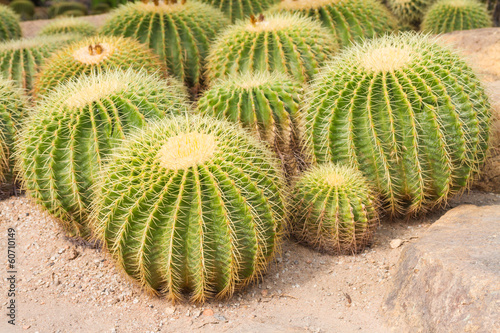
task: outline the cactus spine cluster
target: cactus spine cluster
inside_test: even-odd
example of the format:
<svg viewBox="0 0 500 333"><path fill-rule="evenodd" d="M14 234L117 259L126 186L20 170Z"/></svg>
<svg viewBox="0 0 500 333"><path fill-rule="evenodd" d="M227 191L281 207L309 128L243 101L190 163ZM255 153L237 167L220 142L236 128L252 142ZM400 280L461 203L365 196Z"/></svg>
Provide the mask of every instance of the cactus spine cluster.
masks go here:
<svg viewBox="0 0 500 333"><path fill-rule="evenodd" d="M262 13L279 0L201 0L201 1L209 4L219 9L225 13L230 19L233 23L239 20L245 19L253 15L257 15Z"/></svg>
<svg viewBox="0 0 500 333"><path fill-rule="evenodd" d="M358 253L363 250L371 238L375 226L378 219L376 199L365 177L357 170L347 166L339 166L329 163L314 168L304 173L295 184L292 196L292 206L291 215L293 219L293 232L298 240L306 243L319 250L339 254L347 254Z"/></svg>
<svg viewBox="0 0 500 333"><path fill-rule="evenodd" d="M299 144L302 127L299 111L300 106L301 84L281 74L261 73L248 73L241 75L235 75L215 82L198 101L197 111L202 114L229 120L253 132L260 140L268 142L270 146L274 148L284 165L288 176L294 175L296 167L295 154L299 153Z"/></svg>
<svg viewBox="0 0 500 333"><path fill-rule="evenodd" d="M11 39L16 39L21 37L21 28L19 23L19 19L16 13L8 7L0 4L0 42Z"/></svg>
<svg viewBox="0 0 500 333"><path fill-rule="evenodd" d="M203 69L208 50L216 34L229 23L222 12L208 5L195 1L166 1L155 0L151 2L146 1L133 3L122 6L114 11L101 30L103 34L130 37L134 37L154 50L167 65L169 72L185 83L196 92L203 83Z"/></svg>
<svg viewBox="0 0 500 333"><path fill-rule="evenodd" d="M307 131L316 162L339 162L356 166L373 182L384 197L386 206L393 213L416 213L443 202L452 194L469 185L478 168L482 164L487 146L490 118L490 106L486 95L477 77L461 58L428 37L409 33L396 36L388 36L352 47L331 63L317 79L309 94L307 109Z"/></svg>
<svg viewBox="0 0 500 333"><path fill-rule="evenodd" d="M430 7L426 14L422 23L422 30L427 32L436 33L445 33L460 30L466 30L489 27L492 27L492 20L486 6L476 0L441 0Z"/></svg>
<svg viewBox="0 0 500 333"><path fill-rule="evenodd" d="M314 18L322 23L324 27L328 28L340 41L342 45L347 46L363 39L379 36L397 29L397 21L387 8L382 5L378 0L282 0L273 10L295 12Z"/></svg>
<svg viewBox="0 0 500 333"><path fill-rule="evenodd" d="M298 15L287 13L276 13L265 17L261 15L257 18L253 16L248 20L240 21L221 34L211 48L207 68L208 79L211 80L246 71L254 72L275 71L287 74L300 82L307 82L319 69L328 58L335 53L338 48L336 39L320 23Z"/></svg>
<svg viewBox="0 0 500 333"><path fill-rule="evenodd" d="M96 35L97 31L96 27L87 21L80 19L70 17L55 19L41 29L38 35L51 35L65 33L77 33L86 36L91 36Z"/></svg>
<svg viewBox="0 0 500 333"><path fill-rule="evenodd" d="M388 0L387 2L389 7L395 15L400 22L405 25L410 24L412 25L420 23L423 18L425 13L429 6L433 4L437 0Z"/></svg>
<svg viewBox="0 0 500 333"><path fill-rule="evenodd" d="M16 81L18 85L27 91L31 90L34 82L35 76L39 69L50 55L58 49L73 41L78 40L82 36L71 34L63 34L65 35L41 36L33 38L8 41L0 43L0 74L9 79Z"/></svg>
<svg viewBox="0 0 500 333"><path fill-rule="evenodd" d="M13 154L14 150L14 141L22 120L27 102L21 90L12 81L6 80L0 77L0 181L11 180L14 168L14 158Z"/></svg>
<svg viewBox="0 0 500 333"><path fill-rule="evenodd" d="M132 71L111 71L78 78L63 85L40 101L28 119L20 136L19 151L19 161L25 187L36 201L61 220L69 235L89 238L89 228L87 222L88 208L92 195L91 188L101 167L101 163L118 141L122 140L130 129L143 126L147 120L160 118L170 114L178 114L187 110L186 101L186 93L178 82L161 80L155 75Z"/></svg>
<svg viewBox="0 0 500 333"><path fill-rule="evenodd" d="M193 116L167 118L128 138L115 152L101 175L100 190L96 195L93 218L96 235L101 238L126 272L148 289L162 293L174 300L181 298L183 290L189 292L192 300L202 302L212 295L220 298L230 296L233 292L258 278L277 249L286 216L281 175L278 166L267 148L248 134L229 123L209 118Z"/></svg>
<svg viewBox="0 0 500 333"><path fill-rule="evenodd" d="M35 82L34 93L37 95L43 95L60 84L76 76L89 74L93 72L97 72L118 69L124 69L144 70L150 73L157 73L166 76L166 68L163 62L150 50L144 45L132 39L128 38L109 36L96 36L84 39L68 46L58 52L54 53L52 57L46 61Z"/></svg>

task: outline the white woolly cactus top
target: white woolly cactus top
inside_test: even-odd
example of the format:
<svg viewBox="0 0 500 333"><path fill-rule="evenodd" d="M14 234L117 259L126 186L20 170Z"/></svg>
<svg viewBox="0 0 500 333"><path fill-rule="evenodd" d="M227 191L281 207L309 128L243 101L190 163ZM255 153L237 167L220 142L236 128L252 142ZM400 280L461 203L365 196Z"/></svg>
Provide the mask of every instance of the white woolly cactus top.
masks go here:
<svg viewBox="0 0 500 333"><path fill-rule="evenodd" d="M51 35L64 32L63 31L78 33L83 33L86 35L90 35L95 34L97 30L91 23L80 18L72 17L61 17L50 21L50 23L43 27L37 35Z"/></svg>
<svg viewBox="0 0 500 333"><path fill-rule="evenodd" d="M291 13L273 13L264 16L262 14L258 17L251 17L250 21L246 20L237 22L232 31L238 31L238 27L242 30L259 33L261 32L272 31L289 30L287 29L295 30L299 28L304 31L309 31L309 29L315 30L319 30L323 29L318 23L309 18L299 15Z"/></svg>
<svg viewBox="0 0 500 333"><path fill-rule="evenodd" d="M295 10L314 9L319 8L332 3L337 3L343 0L282 0L278 6L278 8L282 9L291 10Z"/></svg>
<svg viewBox="0 0 500 333"><path fill-rule="evenodd" d="M160 161L160 165L165 168L171 170L183 170L203 163L211 158L214 154L217 148L217 141L215 135L194 132L177 135L179 136L170 137L159 151L157 157Z"/></svg>
<svg viewBox="0 0 500 333"><path fill-rule="evenodd" d="M43 47L54 44L69 42L81 38L82 36L78 34L59 34L61 35L41 36L30 38L23 38L16 40L11 40L0 43L0 51L10 51L26 49Z"/></svg>

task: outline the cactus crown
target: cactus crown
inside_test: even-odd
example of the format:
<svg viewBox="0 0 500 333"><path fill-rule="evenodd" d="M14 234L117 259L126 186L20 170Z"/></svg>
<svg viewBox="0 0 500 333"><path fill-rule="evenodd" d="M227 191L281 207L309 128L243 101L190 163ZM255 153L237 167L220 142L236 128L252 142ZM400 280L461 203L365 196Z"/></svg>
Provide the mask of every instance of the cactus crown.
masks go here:
<svg viewBox="0 0 500 333"><path fill-rule="evenodd" d="M71 17L65 17L61 18L55 19L54 20L42 28L38 34L39 35L50 35L64 33L78 33L87 36L91 36L97 34L97 29L90 23L82 19Z"/></svg>
<svg viewBox="0 0 500 333"><path fill-rule="evenodd" d="M160 161L160 165L165 168L171 170L181 170L201 164L213 157L214 153L217 148L217 144L215 136L196 132L190 132L169 138L157 154Z"/></svg>
<svg viewBox="0 0 500 333"><path fill-rule="evenodd" d="M201 0L201 1L209 4L219 9L225 13L231 20L233 22L247 18L251 15L257 15L261 13L277 2L277 0Z"/></svg>
<svg viewBox="0 0 500 333"><path fill-rule="evenodd" d="M437 0L388 0L387 2L389 7L402 24L412 24L419 23L423 18L425 13L429 6L433 4Z"/></svg>

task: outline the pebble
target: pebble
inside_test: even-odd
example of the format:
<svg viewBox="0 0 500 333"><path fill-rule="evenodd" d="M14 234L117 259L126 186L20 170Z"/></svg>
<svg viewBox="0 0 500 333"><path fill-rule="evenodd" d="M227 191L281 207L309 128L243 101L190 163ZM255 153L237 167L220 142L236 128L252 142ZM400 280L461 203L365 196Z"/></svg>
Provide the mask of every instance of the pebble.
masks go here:
<svg viewBox="0 0 500 333"><path fill-rule="evenodd" d="M206 308L203 312L203 315L206 316L212 316L214 315L214 311L213 310L208 308L207 310Z"/></svg>
<svg viewBox="0 0 500 333"><path fill-rule="evenodd" d="M403 242L401 239L394 239L390 241L390 247L393 249L395 249L401 246Z"/></svg>

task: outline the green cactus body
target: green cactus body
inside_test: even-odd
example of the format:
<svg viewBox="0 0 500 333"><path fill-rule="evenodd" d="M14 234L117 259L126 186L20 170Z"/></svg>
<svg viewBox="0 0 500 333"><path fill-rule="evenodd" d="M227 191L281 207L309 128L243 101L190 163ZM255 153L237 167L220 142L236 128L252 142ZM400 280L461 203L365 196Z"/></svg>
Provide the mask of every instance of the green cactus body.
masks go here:
<svg viewBox="0 0 500 333"><path fill-rule="evenodd" d="M257 15L262 13L266 10L271 6L280 0L201 0L201 1L209 4L219 9L225 13L229 17L232 22L237 22L235 21L245 19L252 15Z"/></svg>
<svg viewBox="0 0 500 333"><path fill-rule="evenodd" d="M299 151L300 133L303 131L299 111L300 106L301 84L281 74L272 74L266 72L254 74L250 73L232 76L215 82L198 101L197 111L202 114L225 119L237 123L242 127L251 131L261 140L266 141L274 148L284 165L288 176L293 175L296 169L296 161L295 156Z"/></svg>
<svg viewBox="0 0 500 333"><path fill-rule="evenodd" d="M0 4L0 42L7 40L13 39L17 39L21 37L21 29L18 16L13 10L6 6Z"/></svg>
<svg viewBox="0 0 500 333"><path fill-rule="evenodd" d="M32 89L36 73L47 58L58 49L65 45L82 38L82 36L73 34L66 34L54 36L41 36L33 38L8 41L0 43L0 74L6 78L16 81L18 85L28 91Z"/></svg>
<svg viewBox="0 0 500 333"><path fill-rule="evenodd" d="M166 76L166 68L163 62L149 49L144 45L132 39L128 38L108 36L96 36L87 38L72 44L59 51L46 61L35 82L34 91L35 96L47 94L51 90L68 80L81 75L86 75L91 73L119 69L125 70L129 68L133 69L137 71L144 70L150 73L157 73L162 76Z"/></svg>
<svg viewBox="0 0 500 333"><path fill-rule="evenodd" d="M95 14L101 14L109 12L111 9L110 5L106 3L99 3L92 7L92 13Z"/></svg>
<svg viewBox="0 0 500 333"><path fill-rule="evenodd" d="M9 7L15 12L20 15L20 17L24 20L30 19L34 17L33 16L35 12L35 7L33 3L31 1L27 0L15 0L9 4Z"/></svg>
<svg viewBox="0 0 500 333"><path fill-rule="evenodd" d="M61 18L53 20L48 24L41 29L38 35L52 35L64 33L77 33L86 36L91 36L96 35L97 31L96 27L89 22L82 19L77 19L69 17L67 18Z"/></svg>
<svg viewBox="0 0 500 333"><path fill-rule="evenodd" d="M85 12L84 12L80 10L67 10L69 11L64 11L64 12L56 16L56 18L72 18L81 17L86 15Z"/></svg>
<svg viewBox="0 0 500 333"><path fill-rule="evenodd" d="M335 38L319 23L311 19L288 13L271 14L267 17L261 16L257 19L253 17L246 21L240 21L220 35L212 47L208 58L207 73L209 81L229 75L247 71L254 72L282 72L301 82L307 82L319 69L327 59L337 51L338 45Z"/></svg>
<svg viewBox="0 0 500 333"><path fill-rule="evenodd" d="M418 24L423 18L425 13L429 6L433 4L437 0L388 0L388 5L391 10L399 21L404 24Z"/></svg>
<svg viewBox="0 0 500 333"><path fill-rule="evenodd" d="M339 254L351 254L361 252L370 240L378 220L376 199L365 177L357 170L347 166L339 166L328 163L305 172L295 184L292 196L292 206L291 215L293 219L293 232L299 241L304 242L321 251Z"/></svg>
<svg viewBox="0 0 500 333"><path fill-rule="evenodd" d="M384 198L386 207L393 213L414 214L444 202L452 194L468 186L483 161L487 146L491 114L488 99L477 77L467 64L456 54L438 44L436 40L418 34L407 33L396 36L388 36L349 48L326 68L317 78L308 95L306 130L316 162L336 162L355 165L373 182Z"/></svg>
<svg viewBox="0 0 500 333"><path fill-rule="evenodd" d="M42 205L51 213L60 218L69 235L88 238L90 229L87 223L88 213L87 209L92 196L91 188L101 167L102 161L110 151L126 134L130 129L143 126L147 120L160 118L170 114L179 114L187 110L186 93L179 82L161 80L154 75L129 71L112 71L88 76L83 76L60 87L37 104L36 108L27 121L20 136L19 151L19 160L24 186L35 200Z"/></svg>
<svg viewBox="0 0 500 333"><path fill-rule="evenodd" d="M24 110L27 104L27 102L21 90L12 81L6 80L0 77L0 181L13 180L14 158L13 154L14 150L14 141L21 122L24 115Z"/></svg>
<svg viewBox="0 0 500 333"><path fill-rule="evenodd" d="M263 272L278 246L286 215L284 204L283 185L279 167L268 149L250 135L229 123L211 118L193 116L165 119L132 136L114 152L101 177L93 208L94 233L102 239L125 271L149 290L163 293L173 300L179 299L184 291L191 293L191 300L201 302L214 295L219 298L230 296L234 291L258 278Z"/></svg>
<svg viewBox="0 0 500 333"><path fill-rule="evenodd" d="M286 11L299 13L314 18L322 23L324 27L328 28L340 41L342 45L346 46L364 39L383 35L397 29L397 21L391 13L381 3L376 0L284 0L270 11Z"/></svg>
<svg viewBox="0 0 500 333"><path fill-rule="evenodd" d="M56 3L50 7L49 8L48 13L51 18L62 15L68 12L72 12L76 11L81 13L83 14L78 16L81 16L86 15L88 11L86 5L83 4L75 1L62 1L64 2L60 2Z"/></svg>
<svg viewBox="0 0 500 333"><path fill-rule="evenodd" d="M430 7L426 14L422 23L422 31L434 33L445 33L460 30L466 30L489 27L492 27L492 20L486 6L476 0L441 0Z"/></svg>
<svg viewBox="0 0 500 333"><path fill-rule="evenodd" d="M210 45L218 32L229 24L222 12L206 4L190 0L185 3L179 1L175 3L165 3L161 1L146 3L138 2L122 6L115 10L102 28L102 33L108 35L117 35L136 38L150 47L166 62L169 72L185 83L196 92L203 82L203 68Z"/></svg>

